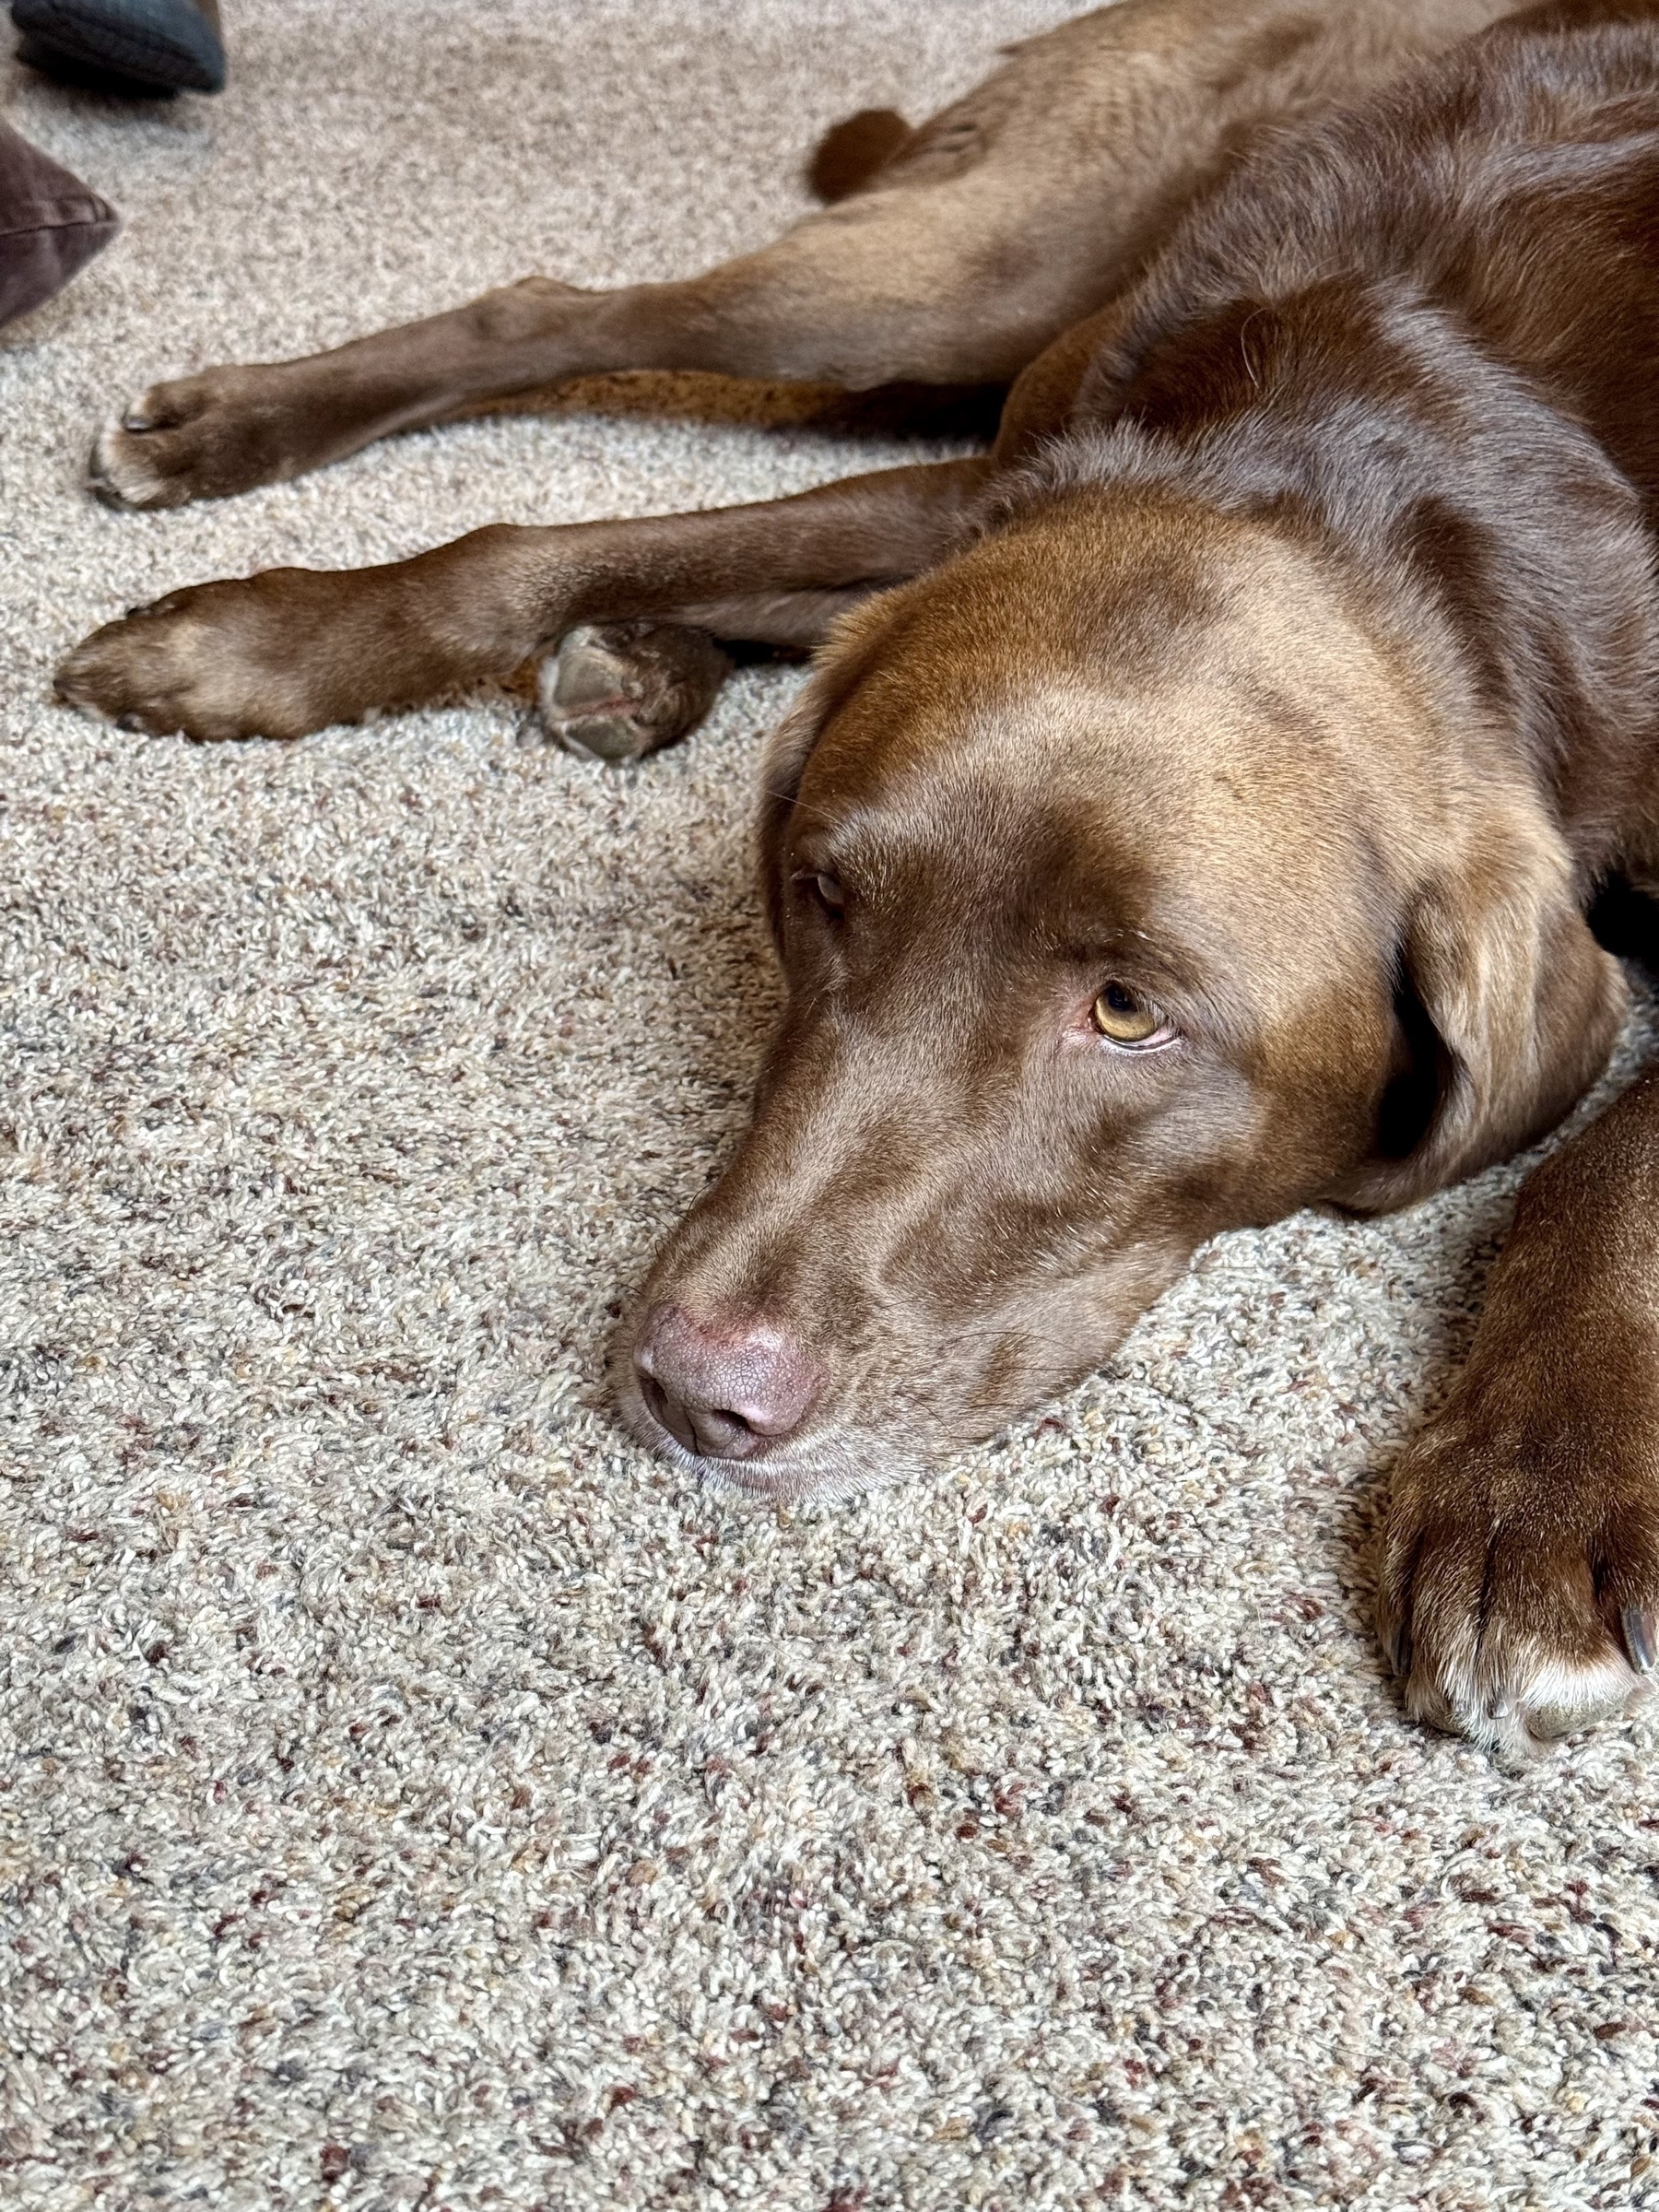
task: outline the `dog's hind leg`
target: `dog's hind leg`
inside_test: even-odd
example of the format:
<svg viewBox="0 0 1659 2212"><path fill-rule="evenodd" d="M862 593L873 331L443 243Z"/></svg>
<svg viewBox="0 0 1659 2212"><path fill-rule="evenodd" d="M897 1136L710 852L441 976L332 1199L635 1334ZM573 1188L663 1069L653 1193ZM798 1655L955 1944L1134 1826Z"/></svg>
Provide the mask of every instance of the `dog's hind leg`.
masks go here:
<svg viewBox="0 0 1659 2212"><path fill-rule="evenodd" d="M771 503L690 514L539 529L489 527L406 561L347 572L283 569L177 592L96 632L70 655L57 677L60 697L133 728L204 737L288 736L510 677L582 625L670 621L724 637L808 645L854 600L934 566L969 535L991 463L971 459L876 472ZM673 714L699 711L696 684Z"/></svg>
<svg viewBox="0 0 1659 2212"><path fill-rule="evenodd" d="M692 279L592 293L535 276L447 313L293 362L215 368L147 390L97 437L88 473L91 487L108 504L152 510L304 474L392 432L431 425L500 400L602 370L687 370L862 390L897 382L947 385L1006 383L1069 317L1052 267L1030 286L993 284L976 265L978 240L937 220L932 195L897 190L855 198L810 219L767 248Z"/></svg>
<svg viewBox="0 0 1659 2212"><path fill-rule="evenodd" d="M211 369L143 392L97 440L92 487L116 506L163 508L300 474L382 437L595 371L687 370L867 389L895 382L953 385L1008 382L1059 333L1117 292L1194 196L1229 166L1258 125L1348 96L1502 11L1503 0L1393 0L1385 9L1331 0L1125 0L1023 45L976 91L889 149L865 145L847 171L824 181L847 194L759 251L689 279L593 293L535 276L448 312L297 362Z"/></svg>

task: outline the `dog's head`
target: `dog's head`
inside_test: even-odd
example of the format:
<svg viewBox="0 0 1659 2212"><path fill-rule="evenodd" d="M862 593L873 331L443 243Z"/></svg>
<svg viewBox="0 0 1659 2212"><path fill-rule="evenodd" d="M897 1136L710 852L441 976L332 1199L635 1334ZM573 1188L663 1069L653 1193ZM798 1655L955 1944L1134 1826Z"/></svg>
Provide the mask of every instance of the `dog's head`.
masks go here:
<svg viewBox="0 0 1659 2212"><path fill-rule="evenodd" d="M1570 858L1538 796L1479 721L1448 731L1442 677L1307 548L1175 501L1124 495L1055 502L845 624L769 751L761 862L789 995L739 1153L655 1263L620 1355L624 1411L653 1443L751 1488L782 1491L862 1482L996 1429L1098 1364L1206 1237L1323 1199L1370 1209L1402 1204L1513 1149L1559 1117L1602 1065L1619 1016L1622 982L1581 919Z"/></svg>

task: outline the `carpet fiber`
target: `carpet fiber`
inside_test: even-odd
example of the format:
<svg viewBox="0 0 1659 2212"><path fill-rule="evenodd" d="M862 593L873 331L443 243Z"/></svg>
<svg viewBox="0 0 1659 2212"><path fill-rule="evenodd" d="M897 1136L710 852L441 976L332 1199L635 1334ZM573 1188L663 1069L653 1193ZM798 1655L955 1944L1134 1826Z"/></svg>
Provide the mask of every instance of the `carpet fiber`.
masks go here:
<svg viewBox="0 0 1659 2212"><path fill-rule="evenodd" d="M1387 1467L1465 1347L1518 1171L1374 1226L1309 1218L1217 1242L1098 1380L1011 1438L907 1490L787 1512L700 1494L620 1434L600 1388L610 1316L736 1130L774 992L747 868L756 751L796 677L751 669L689 744L624 773L528 745L506 697L277 747L194 748L102 731L50 704L53 657L88 626L175 584L271 563L378 560L496 518L546 522L758 498L897 456L662 392L618 420L564 406L395 441L309 481L170 516L105 513L78 487L99 418L156 373L313 348L537 268L587 284L677 273L759 241L800 207L799 155L825 122L864 102L922 111L973 80L994 42L1053 19L1041 0L584 0L581 6L242 0L222 100L130 109L9 72L13 120L126 212L124 237L60 300L0 342L0 894L6 1006L0 1108L4 1431L0 2202L24 2208L766 2206L770 2212L1100 2206L1621 2207L1658 2201L1659 1794L1652 1717L1606 1727L1518 1776L1404 1724L1368 1634L1367 1549Z"/></svg>

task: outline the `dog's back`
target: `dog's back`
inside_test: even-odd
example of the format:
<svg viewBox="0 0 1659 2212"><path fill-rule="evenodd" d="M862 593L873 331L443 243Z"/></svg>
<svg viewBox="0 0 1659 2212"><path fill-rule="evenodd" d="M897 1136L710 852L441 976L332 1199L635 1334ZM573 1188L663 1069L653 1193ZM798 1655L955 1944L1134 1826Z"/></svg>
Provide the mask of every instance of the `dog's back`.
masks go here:
<svg viewBox="0 0 1659 2212"><path fill-rule="evenodd" d="M1659 496L1659 422L1652 400L1659 336L1659 6L1574 0L1506 19L1391 89L1265 146L1178 230L1132 297L1131 310L1097 362L1088 400L1105 412L1131 405L1145 418L1148 381L1180 350L1182 374L1162 384L1171 415L1213 404L1201 367L1219 334L1206 324L1233 325L1230 342L1256 362L1270 347L1279 309L1355 282L1380 297L1387 286L1444 309L1489 355L1533 380L1546 397L1586 424L1650 500Z"/></svg>

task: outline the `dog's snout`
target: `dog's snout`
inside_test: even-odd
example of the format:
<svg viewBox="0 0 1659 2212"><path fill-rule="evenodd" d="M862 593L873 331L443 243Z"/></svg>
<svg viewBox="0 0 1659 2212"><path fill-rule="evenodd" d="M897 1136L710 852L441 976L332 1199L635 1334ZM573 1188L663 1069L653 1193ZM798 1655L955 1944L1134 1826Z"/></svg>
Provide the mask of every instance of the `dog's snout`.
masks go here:
<svg viewBox="0 0 1659 2212"><path fill-rule="evenodd" d="M633 1352L642 1396L652 1415L688 1450L707 1458L741 1460L794 1433L805 1419L818 1391L818 1377L802 1347L773 1323L699 1316L677 1303L654 1308Z"/></svg>

